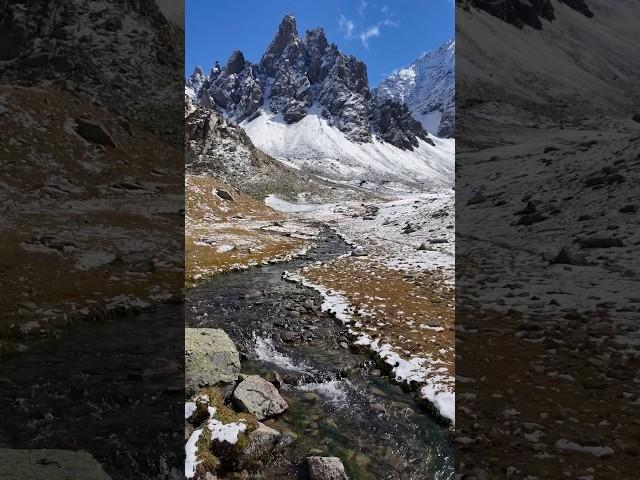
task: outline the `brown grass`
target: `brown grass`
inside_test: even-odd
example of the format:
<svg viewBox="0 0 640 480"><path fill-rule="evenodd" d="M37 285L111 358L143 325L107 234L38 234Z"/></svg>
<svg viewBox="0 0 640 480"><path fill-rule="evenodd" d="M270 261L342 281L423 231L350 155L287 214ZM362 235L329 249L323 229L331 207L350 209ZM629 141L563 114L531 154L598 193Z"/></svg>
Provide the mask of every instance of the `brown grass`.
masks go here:
<svg viewBox="0 0 640 480"><path fill-rule="evenodd" d="M374 338L378 338L393 345L399 354L408 357L430 355L435 359L442 360L451 374L454 375L454 289L446 285L440 274L428 271L409 273L392 269L383 264L364 257L346 257L321 265L304 268L303 275L313 282L342 293L356 311L355 319L363 325L358 329ZM434 327L443 331L437 331L426 327Z"/></svg>
<svg viewBox="0 0 640 480"><path fill-rule="evenodd" d="M305 245L302 240L285 236L262 230L260 226L279 221L287 220L285 216L273 210L257 200L232 188L227 184L211 177L197 176L187 176L186 181L186 210L185 255L186 283L190 285L209 276L285 258ZM231 194L233 200L222 199L215 193L218 188ZM232 250L227 250L227 246L233 246Z"/></svg>
<svg viewBox="0 0 640 480"><path fill-rule="evenodd" d="M514 335L520 324L520 316L515 313L481 312L473 310L460 310L458 320L470 330L461 333L458 339L458 354L465 371L460 374L471 380L457 385L458 403L458 426L464 428L458 435L473 438L475 442L459 447L457 455L457 462L484 468L491 478L508 478L504 471L504 459L509 458L509 465L521 470L518 479L530 474L540 478L574 478L591 475L598 479L637 479L637 456L640 449L640 423L637 419L637 408L624 396L633 390L632 377L637 373L640 363L636 357L624 367L617 365L607 369L592 363L593 353L588 351L575 351L561 341L567 337L566 332L558 333L558 338L542 343L520 340ZM584 445L609 446L615 451L612 455L599 458L587 453L564 451L554 448L555 442L564 438ZM525 439L524 434L540 429L544 434L537 443ZM572 375L574 381L550 376L551 371ZM614 342L613 338L606 338L597 350L604 351ZM507 418L504 411L517 408L518 414ZM626 376L629 380L623 381L610 377L611 371L615 375ZM540 318L540 322L557 322L553 319ZM490 449L493 455L485 454ZM551 455L540 455L546 451Z"/></svg>

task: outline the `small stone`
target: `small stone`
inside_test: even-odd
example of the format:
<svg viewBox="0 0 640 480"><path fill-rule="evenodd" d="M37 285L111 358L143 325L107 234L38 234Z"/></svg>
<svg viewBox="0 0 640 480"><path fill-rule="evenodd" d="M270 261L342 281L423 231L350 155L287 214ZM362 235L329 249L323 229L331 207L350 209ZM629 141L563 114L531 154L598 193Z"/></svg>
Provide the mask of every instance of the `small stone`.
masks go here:
<svg viewBox="0 0 640 480"><path fill-rule="evenodd" d="M282 385L283 381L281 375L276 371L268 371L263 377L265 380L271 383L278 388Z"/></svg>
<svg viewBox="0 0 640 480"><path fill-rule="evenodd" d="M311 456L307 458L307 463L309 470L309 474L310 480L348 480L342 461L337 457L327 457Z"/></svg>
<svg viewBox="0 0 640 480"><path fill-rule="evenodd" d="M117 147L116 143L111 135L104 125L98 122L82 118L75 118L76 125L75 130L82 137L89 142L112 147Z"/></svg>
<svg viewBox="0 0 640 480"><path fill-rule="evenodd" d="M220 189L216 189L216 195L221 198L225 200L233 201L233 197L227 191Z"/></svg>
<svg viewBox="0 0 640 480"><path fill-rule="evenodd" d="M303 400L309 402L314 402L318 401L318 395L312 392L305 392L302 397L303 397Z"/></svg>
<svg viewBox="0 0 640 480"><path fill-rule="evenodd" d="M616 238L582 238L575 241L584 249L609 248L624 247L624 243L620 239Z"/></svg>

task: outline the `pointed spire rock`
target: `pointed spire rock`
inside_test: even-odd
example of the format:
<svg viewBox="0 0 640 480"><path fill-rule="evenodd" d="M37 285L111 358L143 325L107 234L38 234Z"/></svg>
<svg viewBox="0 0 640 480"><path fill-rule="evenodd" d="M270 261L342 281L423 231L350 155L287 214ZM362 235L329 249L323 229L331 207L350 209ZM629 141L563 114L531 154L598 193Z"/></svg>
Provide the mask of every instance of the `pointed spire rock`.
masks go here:
<svg viewBox="0 0 640 480"><path fill-rule="evenodd" d="M287 14L283 19L279 27L278 33L276 38L280 36L289 40L298 38L298 35L295 17L291 14Z"/></svg>
<svg viewBox="0 0 640 480"><path fill-rule="evenodd" d="M245 59L242 52L239 50L235 50L229 58L226 65L225 69L226 75L230 75L241 72L245 65Z"/></svg>
<svg viewBox="0 0 640 480"><path fill-rule="evenodd" d="M269 48L267 53L281 54L289 44L297 41L298 35L295 17L289 13L284 18L279 27L275 37Z"/></svg>
<svg viewBox="0 0 640 480"><path fill-rule="evenodd" d="M203 71L200 65L196 65L190 77L191 81L194 83L201 83L205 76Z"/></svg>
<svg viewBox="0 0 640 480"><path fill-rule="evenodd" d="M197 93L205 81L206 77L200 65L196 65L193 72L186 83L190 87Z"/></svg>
<svg viewBox="0 0 640 480"><path fill-rule="evenodd" d="M273 40L269 46L261 61L261 65L269 75L273 76L275 73L275 64L280 57L287 55L291 57L290 60L294 57L299 50L299 41L295 17L289 13L283 19ZM295 48L291 49L292 45Z"/></svg>

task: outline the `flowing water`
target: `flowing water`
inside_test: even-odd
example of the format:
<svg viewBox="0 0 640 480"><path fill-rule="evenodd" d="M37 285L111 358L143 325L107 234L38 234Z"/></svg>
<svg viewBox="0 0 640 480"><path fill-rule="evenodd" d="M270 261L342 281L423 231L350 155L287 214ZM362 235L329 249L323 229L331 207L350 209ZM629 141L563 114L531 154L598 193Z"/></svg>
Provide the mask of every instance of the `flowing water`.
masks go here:
<svg viewBox="0 0 640 480"><path fill-rule="evenodd" d="M344 345L348 341L344 327L317 308L321 301L317 293L307 288L282 280L282 272L295 270L311 262L328 260L351 249L341 239L327 230L318 244L307 256L285 263L219 276L188 292L186 317L188 326L222 328L232 337L243 357L242 372L262 374L276 371L283 379L281 392L289 403L290 409L278 418L264 423L282 431L293 431L297 436L296 442L266 469L263 478L305 478L303 459L308 454L341 457L352 480L411 479L453 479L454 453L449 429L426 411L415 401L413 394L388 381L369 356L352 352ZM309 300L315 303L311 309Z"/></svg>

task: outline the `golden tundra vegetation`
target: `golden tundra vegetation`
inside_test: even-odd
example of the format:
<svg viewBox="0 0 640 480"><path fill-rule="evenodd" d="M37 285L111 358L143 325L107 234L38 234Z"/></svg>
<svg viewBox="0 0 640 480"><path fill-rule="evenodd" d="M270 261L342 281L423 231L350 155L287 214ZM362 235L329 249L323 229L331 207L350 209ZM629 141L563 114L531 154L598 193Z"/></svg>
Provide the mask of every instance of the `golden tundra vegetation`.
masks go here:
<svg viewBox="0 0 640 480"><path fill-rule="evenodd" d="M433 271L417 271L411 272L394 269L374 259L350 256L340 258L324 264L313 265L303 270L303 275L314 283L322 285L343 295L352 307L354 320L363 325L357 329L382 343L389 343L403 358L422 357L427 351L452 377L454 373L454 288L446 282L441 275Z"/></svg>
<svg viewBox="0 0 640 480"><path fill-rule="evenodd" d="M226 183L209 176L187 176L185 180L185 207L186 211L185 242L185 254L186 284L190 285L216 274L245 268L283 259L304 247L304 240L273 233L262 228L286 220L286 216L270 208L258 200L235 189Z"/></svg>

